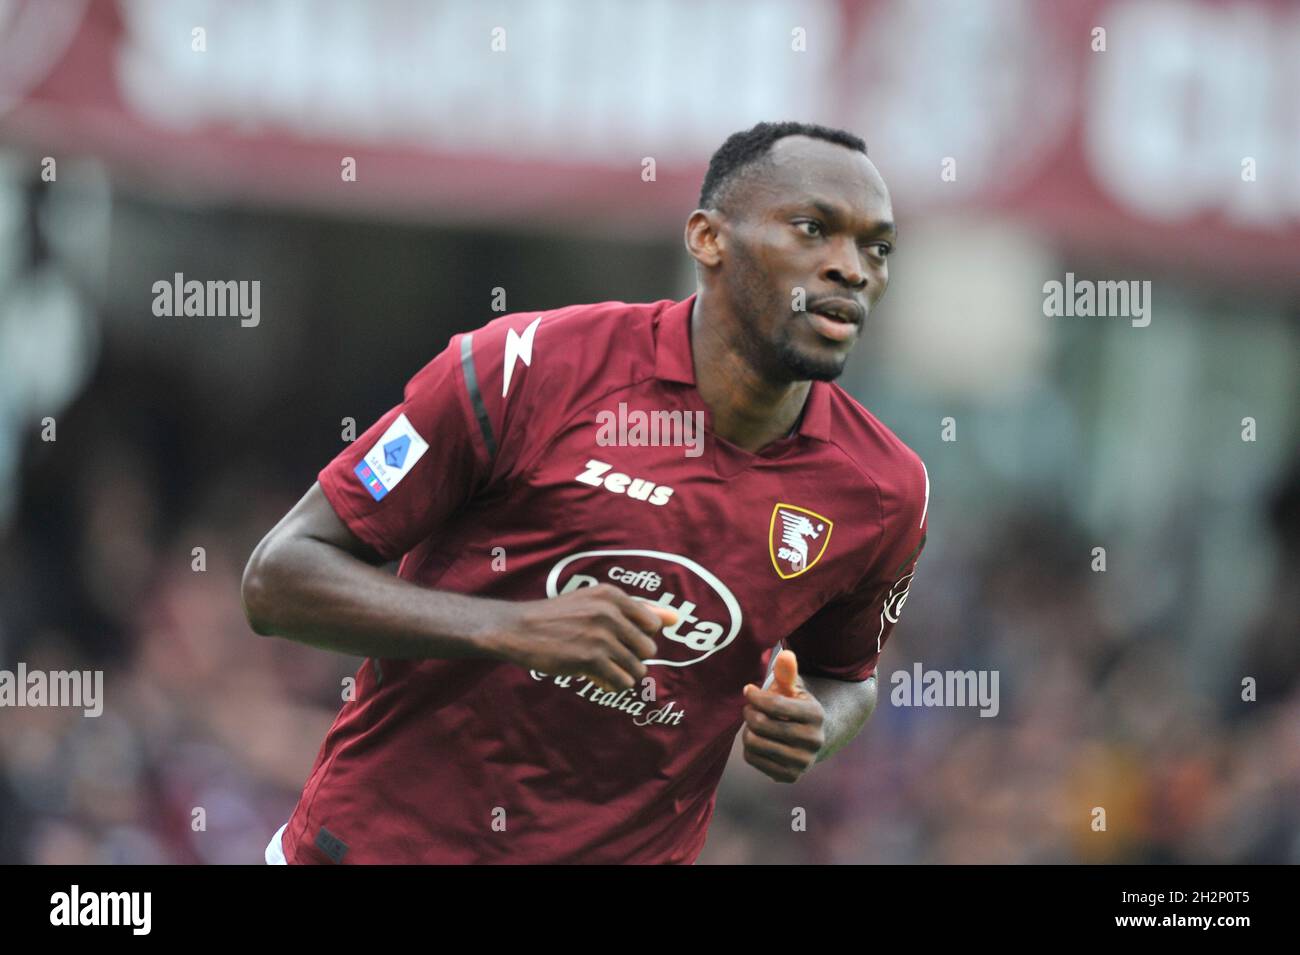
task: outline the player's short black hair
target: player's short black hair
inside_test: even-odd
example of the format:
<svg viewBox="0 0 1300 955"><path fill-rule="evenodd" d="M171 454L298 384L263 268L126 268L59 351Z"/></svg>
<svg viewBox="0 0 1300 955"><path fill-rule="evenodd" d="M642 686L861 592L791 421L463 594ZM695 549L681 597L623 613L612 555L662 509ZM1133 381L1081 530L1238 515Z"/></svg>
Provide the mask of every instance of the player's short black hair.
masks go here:
<svg viewBox="0 0 1300 955"><path fill-rule="evenodd" d="M787 121L776 123L760 122L751 128L731 135L712 155L700 192L699 207L724 209L726 200L738 182L765 166L770 165L769 152L773 143L787 136L802 135L824 140L868 154L865 140L845 130L807 123Z"/></svg>

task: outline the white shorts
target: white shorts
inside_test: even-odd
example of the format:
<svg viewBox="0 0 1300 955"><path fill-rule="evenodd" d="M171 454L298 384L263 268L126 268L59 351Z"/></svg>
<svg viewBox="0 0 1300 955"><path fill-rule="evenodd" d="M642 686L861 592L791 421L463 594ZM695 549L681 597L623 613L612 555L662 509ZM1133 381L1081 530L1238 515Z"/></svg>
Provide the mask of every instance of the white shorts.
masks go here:
<svg viewBox="0 0 1300 955"><path fill-rule="evenodd" d="M287 826L287 821L275 833L268 844L265 851L265 862L268 864L273 864L286 865L287 861L282 848L282 836Z"/></svg>

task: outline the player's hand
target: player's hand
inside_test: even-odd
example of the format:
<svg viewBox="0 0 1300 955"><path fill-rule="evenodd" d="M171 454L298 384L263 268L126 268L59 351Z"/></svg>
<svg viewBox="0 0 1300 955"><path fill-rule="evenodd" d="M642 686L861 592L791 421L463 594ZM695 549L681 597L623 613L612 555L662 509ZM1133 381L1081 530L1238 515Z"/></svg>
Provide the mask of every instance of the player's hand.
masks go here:
<svg viewBox="0 0 1300 955"><path fill-rule="evenodd" d="M795 653L783 649L776 659L772 684L766 689L747 683L743 692L747 702L743 712L745 723L742 733L745 761L776 781L794 783L813 766L825 743L823 727L825 712L818 700L808 692L798 674Z"/></svg>
<svg viewBox="0 0 1300 955"><path fill-rule="evenodd" d="M591 680L603 689L616 691L634 688L648 671L642 661L656 655L656 644L650 636L678 619L675 611L638 600L612 584L583 587L555 598L503 604L506 620L498 625L490 640L499 657L549 675L577 675Z"/></svg>

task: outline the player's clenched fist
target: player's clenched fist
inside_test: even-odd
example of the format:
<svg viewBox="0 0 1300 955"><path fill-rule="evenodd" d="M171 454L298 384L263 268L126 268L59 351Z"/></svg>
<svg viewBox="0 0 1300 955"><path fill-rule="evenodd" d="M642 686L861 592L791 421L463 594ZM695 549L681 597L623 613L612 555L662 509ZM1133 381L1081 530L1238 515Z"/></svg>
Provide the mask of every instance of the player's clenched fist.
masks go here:
<svg viewBox="0 0 1300 955"><path fill-rule="evenodd" d="M822 705L807 690L798 674L795 653L784 649L776 658L773 680L767 690L748 683L743 690L747 703L743 711L745 725L743 731L744 760L776 781L793 783L811 768L825 744L823 726L825 714Z"/></svg>
<svg viewBox="0 0 1300 955"><path fill-rule="evenodd" d="M585 676L606 690L632 689L647 673L643 660L654 656L657 647L651 635L676 620L676 612L638 600L611 584L599 584L549 599L504 604L503 617L486 642L500 658L546 674Z"/></svg>

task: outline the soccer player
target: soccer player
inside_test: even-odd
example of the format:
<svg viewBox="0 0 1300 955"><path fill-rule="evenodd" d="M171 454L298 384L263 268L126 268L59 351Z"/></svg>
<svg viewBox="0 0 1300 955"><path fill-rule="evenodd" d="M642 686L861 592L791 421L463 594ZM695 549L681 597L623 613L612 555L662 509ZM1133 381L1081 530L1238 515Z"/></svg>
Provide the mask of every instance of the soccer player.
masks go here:
<svg viewBox="0 0 1300 955"><path fill-rule="evenodd" d="M296 808L268 847L268 861L299 863L692 863L701 851L732 741L741 730L746 762L775 781L792 783L853 738L876 706L876 663L903 606L925 537L930 482L919 456L834 382L886 287L895 231L887 188L856 135L812 124L763 123L728 138L711 160L684 238L697 270L698 290L683 301L609 302L503 315L453 338L405 387L404 398L319 472L318 481L253 551L241 587L253 630L367 658L319 753ZM400 557L395 578L381 566Z"/></svg>

